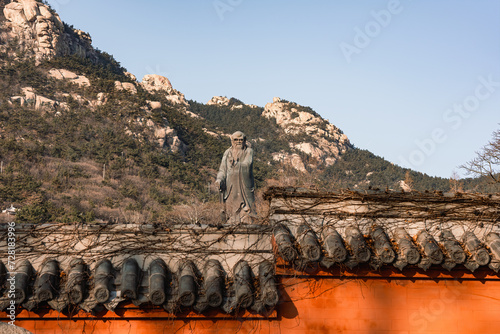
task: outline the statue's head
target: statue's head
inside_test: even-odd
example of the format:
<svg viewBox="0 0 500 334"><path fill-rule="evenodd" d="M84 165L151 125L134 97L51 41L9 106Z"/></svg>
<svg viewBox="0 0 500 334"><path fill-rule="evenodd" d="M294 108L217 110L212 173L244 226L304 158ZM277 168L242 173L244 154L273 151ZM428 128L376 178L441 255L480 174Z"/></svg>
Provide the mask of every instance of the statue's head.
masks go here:
<svg viewBox="0 0 500 334"><path fill-rule="evenodd" d="M244 133L240 131L237 131L231 135L231 140L233 149L234 148L244 148L246 144L246 137Z"/></svg>

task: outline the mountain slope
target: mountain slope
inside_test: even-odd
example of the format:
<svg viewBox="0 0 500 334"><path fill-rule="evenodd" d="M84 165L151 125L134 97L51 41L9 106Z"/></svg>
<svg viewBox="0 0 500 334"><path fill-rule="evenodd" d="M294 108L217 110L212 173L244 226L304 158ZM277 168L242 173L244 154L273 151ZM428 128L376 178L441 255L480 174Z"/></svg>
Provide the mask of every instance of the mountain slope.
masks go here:
<svg viewBox="0 0 500 334"><path fill-rule="evenodd" d="M147 75L140 82L123 68L110 54L92 48L90 36L62 22L53 10L41 2L30 0L18 0L7 4L0 2L4 15L0 20L0 161L0 207L14 206L20 208L16 219L29 222L60 221L90 221L97 220L131 222L188 221L197 223L213 221L217 215L218 193L213 183L222 154L230 144L229 135L239 129L246 133L255 151L255 175L258 189L263 189L267 185L292 185L322 188L347 187L362 189L373 187L398 189L407 171L367 152L354 147L345 134L310 108L277 98L263 107L245 104L235 98L215 97L206 104L188 100L174 88L168 79L157 75ZM449 181L411 172L414 189L449 190ZM466 184L469 189L478 186L472 181Z"/></svg>

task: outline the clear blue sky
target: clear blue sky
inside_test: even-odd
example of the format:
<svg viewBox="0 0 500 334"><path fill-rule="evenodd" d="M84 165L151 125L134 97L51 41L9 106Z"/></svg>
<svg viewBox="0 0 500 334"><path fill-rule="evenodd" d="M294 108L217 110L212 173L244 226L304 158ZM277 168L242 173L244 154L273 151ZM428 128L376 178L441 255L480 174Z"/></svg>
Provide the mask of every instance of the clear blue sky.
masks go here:
<svg viewBox="0 0 500 334"><path fill-rule="evenodd" d="M385 1L365 0L308 1L284 0L267 1L261 0L148 0L140 1L120 0L48 0L64 21L91 34L95 47L113 55L126 68L141 80L144 75L152 73L166 76L189 99L205 103L214 95L235 97L247 103L263 106L277 96L311 107L345 132L356 147L366 149L396 164L435 176L450 177L454 170L463 173L456 167L474 157L474 153L487 143L493 131L500 128L500 0Z"/></svg>

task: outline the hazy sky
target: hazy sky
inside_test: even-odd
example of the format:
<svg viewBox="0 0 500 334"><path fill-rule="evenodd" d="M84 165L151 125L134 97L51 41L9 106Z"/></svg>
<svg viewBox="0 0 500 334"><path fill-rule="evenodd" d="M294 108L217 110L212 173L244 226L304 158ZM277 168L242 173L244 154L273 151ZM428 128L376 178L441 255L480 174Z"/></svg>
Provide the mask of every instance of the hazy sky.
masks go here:
<svg viewBox="0 0 500 334"><path fill-rule="evenodd" d="M435 176L450 177L454 170L462 174L457 166L469 160L491 137L491 133L500 127L500 1L428 0L355 1L351 0L320 1L270 0L142 0L48 0L64 21L91 34L94 46L115 56L117 60L140 80L146 74L163 74L189 99L205 103L214 95L235 97L246 103L263 106L276 96L311 107L341 129L356 147L368 150L396 164Z"/></svg>

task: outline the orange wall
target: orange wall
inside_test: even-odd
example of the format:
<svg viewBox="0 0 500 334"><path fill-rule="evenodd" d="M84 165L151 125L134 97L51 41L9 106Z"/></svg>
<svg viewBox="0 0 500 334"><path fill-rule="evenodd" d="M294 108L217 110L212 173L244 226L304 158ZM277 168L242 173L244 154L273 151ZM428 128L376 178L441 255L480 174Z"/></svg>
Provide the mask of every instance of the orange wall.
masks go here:
<svg viewBox="0 0 500 334"><path fill-rule="evenodd" d="M159 309L143 310L134 309L133 305L116 311L123 318L111 319L118 316L112 312L107 312L98 320L89 318L76 320L52 311L42 314L24 311L19 314L16 324L38 334L67 333L141 333L149 334L174 332L181 333L311 333L368 333L401 334L426 333L500 333L500 281L496 275L486 274L457 274L453 277L437 273L436 275L420 274L408 276L390 274L385 277L373 275L362 278L352 276L319 274L294 276L288 275L281 276L282 292L282 302L268 319L247 313L234 320L220 314L199 315L185 314L175 318L168 318L168 314ZM27 316L34 317L28 320L20 320ZM78 316L89 317L82 312Z"/></svg>
<svg viewBox="0 0 500 334"><path fill-rule="evenodd" d="M449 281L417 280L413 282L409 280L331 280L324 279L316 281L303 281L293 288L287 289L294 302L282 306L280 312L284 318L279 327L287 333L303 333L308 331L316 333L379 333L390 334L437 333L441 334L456 333L500 333L500 282L496 281L481 282L477 281ZM307 293L313 289L315 298L310 300Z"/></svg>

